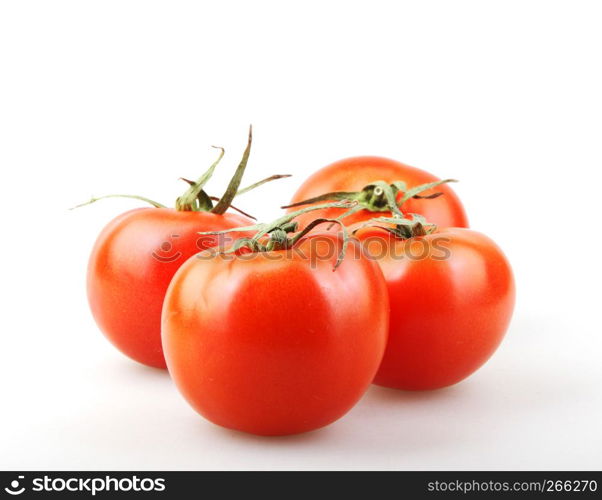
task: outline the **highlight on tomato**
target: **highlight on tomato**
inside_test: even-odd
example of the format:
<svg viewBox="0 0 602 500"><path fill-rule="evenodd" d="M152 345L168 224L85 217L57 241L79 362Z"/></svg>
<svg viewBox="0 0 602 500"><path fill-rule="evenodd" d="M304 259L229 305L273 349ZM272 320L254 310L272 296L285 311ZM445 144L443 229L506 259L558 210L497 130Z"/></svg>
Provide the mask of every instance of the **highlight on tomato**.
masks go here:
<svg viewBox="0 0 602 500"><path fill-rule="evenodd" d="M244 189L239 189L251 149L252 135L250 129L247 146L241 161L222 198L209 197L204 188L224 154L223 147L215 163L196 181L185 180L190 186L176 201L173 209L144 197L127 195L111 195L90 200L86 205L103 198L122 197L138 199L150 203L153 208L138 208L122 214L110 222L100 233L90 256L87 277L87 292L92 313L101 331L120 351L134 360L151 367L166 368L160 335L161 310L167 287L178 268L192 255L218 243L215 235L199 235L198 231L216 231L253 223L250 216L231 206L234 197L273 179L286 176L273 176ZM228 212L229 207L240 213Z"/></svg>
<svg viewBox="0 0 602 500"><path fill-rule="evenodd" d="M389 308L386 285L378 263L364 256L358 242L332 232L307 233L318 225L334 221L321 219L315 220L301 232L293 220L300 211L284 216L272 223L239 228L238 232L256 231L254 237L242 237L228 250L203 252L189 259L176 273L167 292L163 309L162 328L163 347L169 371L178 389L197 412L217 425L259 435L283 435L305 432L327 425L341 417L360 399L371 383L381 362L387 339ZM333 207L350 208L350 203L336 203Z"/></svg>
<svg viewBox="0 0 602 500"><path fill-rule="evenodd" d="M357 205L347 210L332 207L315 214L304 214L297 220L301 228L310 221L312 217L335 218L340 217L347 226L368 220L376 216L390 217L400 205L400 200L404 197L404 212L421 214L430 222L441 227L468 227L468 220L462 203L449 184L453 179L441 180L428 172L387 158L372 156L359 156L341 160L324 167L313 174L299 187L288 206L282 207L293 210L301 206L339 200L357 200Z"/></svg>
<svg viewBox="0 0 602 500"><path fill-rule="evenodd" d="M437 228L418 215L407 218L397 216L377 218L354 227L353 231L363 245L365 251L380 264L387 286L391 309L388 341L383 360L374 380L377 385L404 390L432 390L452 385L468 377L487 361L502 341L511 319L515 300L515 286L510 264L500 248L487 236L466 228Z"/></svg>

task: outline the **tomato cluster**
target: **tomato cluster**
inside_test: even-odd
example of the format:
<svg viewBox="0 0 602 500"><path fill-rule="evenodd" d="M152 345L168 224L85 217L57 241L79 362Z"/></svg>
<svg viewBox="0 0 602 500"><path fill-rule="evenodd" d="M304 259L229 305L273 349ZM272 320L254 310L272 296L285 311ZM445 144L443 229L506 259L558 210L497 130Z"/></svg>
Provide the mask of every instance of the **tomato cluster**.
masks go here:
<svg viewBox="0 0 602 500"><path fill-rule="evenodd" d="M225 194L219 199L208 196L203 189L217 162L179 198L173 210L152 201L153 208L132 210L114 219L101 233L92 252L88 272L88 295L92 311L101 330L126 355L149 366L167 368L176 386L195 410L217 425L261 435L283 435L313 430L335 421L353 407L372 383L402 390L431 390L455 384L477 370L495 351L508 327L514 304L514 284L510 265L498 246L488 237L469 228L464 208L449 184L421 170L380 157L359 157L342 160L319 170L298 188L285 214L268 224L256 224L248 215L227 212L237 194L251 146L250 136L246 152Z"/></svg>

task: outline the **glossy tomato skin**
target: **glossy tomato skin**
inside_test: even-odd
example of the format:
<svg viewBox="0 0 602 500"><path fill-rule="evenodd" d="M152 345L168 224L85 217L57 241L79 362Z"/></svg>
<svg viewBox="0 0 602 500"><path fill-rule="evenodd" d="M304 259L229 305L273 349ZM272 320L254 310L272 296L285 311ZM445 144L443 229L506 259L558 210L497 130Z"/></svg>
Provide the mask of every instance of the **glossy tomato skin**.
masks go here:
<svg viewBox="0 0 602 500"><path fill-rule="evenodd" d="M225 229L252 224L248 218L234 214L217 215L204 212L190 212L159 208L142 208L129 211L112 220L103 230L96 241L89 260L87 279L87 288L89 303L96 322L105 335L118 349L131 358L150 367L166 368L160 337L161 309L168 285L176 271L188 258L201 250L216 243L215 236L200 236L197 232Z"/></svg>
<svg viewBox="0 0 602 500"><path fill-rule="evenodd" d="M494 352L502 340L510 322L515 300L515 289L512 271L508 261L497 245L485 235L468 229L450 228L425 236L404 241L380 234L383 248L388 246L387 255L379 259L387 284L391 307L389 338L383 361L375 378L375 384L405 390L422 390L437 389L457 383L476 371ZM376 231L362 231L359 236L370 254L378 256Z"/></svg>
<svg viewBox="0 0 602 500"><path fill-rule="evenodd" d="M409 166L391 159L373 156L362 156L344 159L331 164L319 170L312 175L301 185L292 198L291 204L330 192L341 191L358 191L375 181L381 180L390 184L395 181L404 181L409 188L439 180L440 179L423 170ZM430 194L443 191L444 195L434 199L410 199L402 206L405 213L417 213L423 215L428 221L441 227L468 227L468 220L462 203L449 184L444 184L422 194ZM333 218L342 214L344 209L331 209L317 212L312 212L302 215L296 219L302 228L311 220L320 217ZM345 224L349 225L378 216L390 216L390 212L373 213L364 210L344 219ZM289 212L299 208L290 208Z"/></svg>
<svg viewBox="0 0 602 500"><path fill-rule="evenodd" d="M177 387L192 406L207 419L220 426L260 435L283 435L305 432L327 425L344 415L361 397L372 381L381 360L386 343L389 311L387 292L382 273L375 262L360 256L360 247L357 241L350 245L344 262L333 273L333 259L316 259L311 256L326 255L336 238L331 234L304 239L297 247L305 256L283 252L259 253L227 260L218 257L209 260L189 259L176 274L167 293L163 311L163 344L169 371Z"/></svg>

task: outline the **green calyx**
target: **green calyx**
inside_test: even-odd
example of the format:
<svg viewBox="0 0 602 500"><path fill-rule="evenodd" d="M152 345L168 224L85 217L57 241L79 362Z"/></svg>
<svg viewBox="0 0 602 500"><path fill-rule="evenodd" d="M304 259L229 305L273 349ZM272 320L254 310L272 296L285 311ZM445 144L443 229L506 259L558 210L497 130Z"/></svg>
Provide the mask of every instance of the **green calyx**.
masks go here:
<svg viewBox="0 0 602 500"><path fill-rule="evenodd" d="M205 185L212 176L217 166L225 154L224 147L211 146L220 150L219 156L209 168L208 170L201 175L197 181L192 181L180 178L189 184L188 190L181 196L177 198L175 205L175 209L182 211L209 211L213 209L213 203L209 196L203 189ZM247 165L245 164L243 168Z"/></svg>
<svg viewBox="0 0 602 500"><path fill-rule="evenodd" d="M211 166L196 181L180 178L190 185L184 194L177 198L175 205L176 210L181 211L209 212L222 215L230 208L254 219L254 217L233 206L232 202L234 198L252 190L268 182L283 178L290 177L290 175L273 175L244 188L239 189L250 155L252 140L252 127L249 128L248 142L242 158L234 174L221 198L208 195L204 189L206 184L211 178L216 168L225 154L224 148L212 146L220 151L219 156ZM92 197L89 201L72 208L77 208L91 204L102 199L118 197L136 199L147 203L157 208L168 208L164 205L145 197L134 195L112 194L99 197Z"/></svg>
<svg viewBox="0 0 602 500"><path fill-rule="evenodd" d="M354 192L331 192L286 206L280 207L285 209L327 201L348 200L357 201L356 205L336 219L342 219L362 210L368 210L372 212L390 212L400 217L404 217L401 208L404 203L411 198L420 199L433 199L443 195L442 191L427 195L422 195L423 192L429 190L442 184L457 181L452 178L424 184L408 189L404 181L396 181L390 184L383 181L376 181L366 186L362 190ZM400 200L396 199L401 194Z"/></svg>
<svg viewBox="0 0 602 500"><path fill-rule="evenodd" d="M376 228L381 229L393 235L399 239L407 239L415 237L424 236L432 233L438 229L436 225L427 221L422 215L416 214L408 214L411 218L405 216L381 217L377 217L373 218L356 228L353 232L354 235L362 229L369 228Z"/></svg>
<svg viewBox="0 0 602 500"><path fill-rule="evenodd" d="M346 201L327 203L317 205L292 212L280 217L269 223L263 223L220 231L204 232L198 233L202 235L216 235L234 232L255 232L253 237L246 237L238 239L229 249L220 251L221 254L234 253L245 247L252 252L265 252L290 249L302 238L319 225L324 223L339 224L342 230L343 243L333 269L334 271L341 264L344 259L349 240L348 230L341 221L336 219L322 218L315 219L303 229L298 232L298 223L293 219L308 212L332 208L351 208L357 205L357 201Z"/></svg>

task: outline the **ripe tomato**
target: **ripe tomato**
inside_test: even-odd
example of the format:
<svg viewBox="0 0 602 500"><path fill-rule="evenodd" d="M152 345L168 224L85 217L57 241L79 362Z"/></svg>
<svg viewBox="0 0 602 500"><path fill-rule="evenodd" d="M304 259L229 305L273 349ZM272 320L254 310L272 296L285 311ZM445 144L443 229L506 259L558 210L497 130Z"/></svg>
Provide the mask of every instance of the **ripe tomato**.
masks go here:
<svg viewBox="0 0 602 500"><path fill-rule="evenodd" d="M292 204L331 192L345 192L358 191L375 181L384 181L389 184L398 181L404 181L408 189L439 180L438 178L427 172L390 159L372 156L363 156L344 159L331 164L319 170L308 178L298 189L291 200ZM449 184L442 184L422 194L428 195L437 192L444 194L435 199L422 199L412 198L405 202L401 210L406 213L417 213L423 215L428 221L441 227L468 227L468 220L461 202ZM315 217L334 218L344 213L345 209L333 208L319 213L311 213L300 216L297 220L302 228ZM373 213L367 210L362 210L342 220L347 226L377 216L390 216L390 212ZM289 212L296 209L290 207Z"/></svg>
<svg viewBox="0 0 602 500"><path fill-rule="evenodd" d="M385 282L377 263L364 257L357 241L351 242L341 265L333 273L334 250L341 243L335 234L330 233L313 235L300 240L292 250L279 250L235 256L192 257L175 274L165 299L162 322L163 345L169 371L177 387L192 406L202 415L214 423L229 428L261 435L282 435L304 432L327 425L344 415L359 399L372 381L381 360L386 343L389 309Z"/></svg>
<svg viewBox="0 0 602 500"><path fill-rule="evenodd" d="M134 198L151 204L156 208L132 210L114 219L101 233L93 249L88 268L88 296L92 312L100 328L114 345L134 360L153 367L166 368L160 338L161 310L164 296L170 281L178 268L187 258L217 243L223 244L231 236L199 235L199 231L218 231L252 224L251 218L226 212L231 208L245 214L231 205L234 197L268 182L289 175L274 175L243 189L239 188L249 158L252 141L252 131L250 127L247 146L224 194L219 198L209 196L204 189L225 153L222 147L218 159L195 181L185 180L190 186L176 201L174 210L147 198L130 195L111 195L92 199L81 206L93 203L103 198L118 197Z"/></svg>
<svg viewBox="0 0 602 500"><path fill-rule="evenodd" d="M412 390L436 389L457 383L477 370L493 353L501 342L511 319L515 297L514 281L510 265L499 247L485 235L468 229L452 228L439 230L429 235L402 240L376 229L363 229L357 234L368 253L378 260L386 280L391 306L389 337L383 361L375 378L375 384L399 389Z"/></svg>
<svg viewBox="0 0 602 500"><path fill-rule="evenodd" d="M118 349L131 358L144 364L159 368L166 368L161 343L160 328L163 299L171 279L179 267L191 256L208 247L216 244L218 237L210 235L200 236L198 232L231 228L252 223L246 216L229 213L220 215L209 212L183 211L164 208L142 208L129 211L117 217L106 226L97 239L89 261L87 283L88 298L94 318L105 335Z"/></svg>

